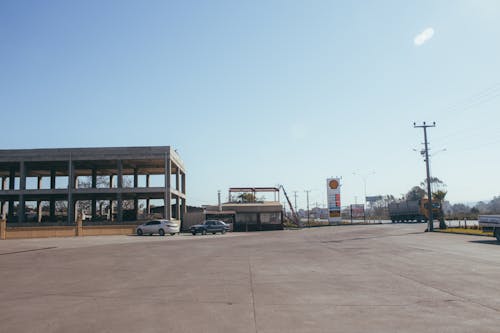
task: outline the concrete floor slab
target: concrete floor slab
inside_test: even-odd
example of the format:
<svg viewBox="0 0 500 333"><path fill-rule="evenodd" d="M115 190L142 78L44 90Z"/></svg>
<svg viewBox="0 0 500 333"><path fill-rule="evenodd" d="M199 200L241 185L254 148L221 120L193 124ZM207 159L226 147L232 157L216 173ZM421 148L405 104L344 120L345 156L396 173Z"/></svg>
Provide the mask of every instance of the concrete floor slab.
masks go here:
<svg viewBox="0 0 500 333"><path fill-rule="evenodd" d="M498 332L500 327L500 246L492 239L474 236L423 233L424 225L379 225L328 227L303 230L221 235L165 237L140 237L120 236L59 239L0 241L0 296L2 307L0 313L0 332L84 332L95 331L118 332L422 332Z"/></svg>

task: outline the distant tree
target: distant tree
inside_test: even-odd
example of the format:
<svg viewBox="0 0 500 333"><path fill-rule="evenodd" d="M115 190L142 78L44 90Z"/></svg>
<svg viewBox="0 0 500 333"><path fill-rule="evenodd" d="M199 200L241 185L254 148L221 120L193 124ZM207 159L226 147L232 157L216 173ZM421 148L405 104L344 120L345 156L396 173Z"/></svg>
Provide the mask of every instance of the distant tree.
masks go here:
<svg viewBox="0 0 500 333"><path fill-rule="evenodd" d="M425 190L418 186L414 186L413 188L409 190L405 197L406 200L419 200L425 197L426 195L426 194Z"/></svg>
<svg viewBox="0 0 500 333"><path fill-rule="evenodd" d="M387 206L388 208L389 203L396 201L396 198L392 195L384 195L380 197L380 199L374 202L370 205L370 215L372 215L378 218L383 219L388 219L389 217L388 211Z"/></svg>
<svg viewBox="0 0 500 333"><path fill-rule="evenodd" d="M478 216L480 212L479 211L476 207L474 207L470 209L470 212L473 218L477 218L477 216Z"/></svg>
<svg viewBox="0 0 500 333"><path fill-rule="evenodd" d="M238 196L238 201L243 203L256 202L256 198L254 194L252 193L243 193L239 195Z"/></svg>
<svg viewBox="0 0 500 333"><path fill-rule="evenodd" d="M494 214L499 214L500 212L500 196L495 196L487 205L488 212Z"/></svg>
<svg viewBox="0 0 500 333"><path fill-rule="evenodd" d="M453 214L458 214L465 213L470 209L465 204L457 203L459 204L455 204L452 206L452 210Z"/></svg>
<svg viewBox="0 0 500 333"><path fill-rule="evenodd" d="M442 190L444 190L447 186L444 182L437 177L430 177L431 190L432 192ZM424 179L420 184L421 187L426 191L427 191L427 179Z"/></svg>

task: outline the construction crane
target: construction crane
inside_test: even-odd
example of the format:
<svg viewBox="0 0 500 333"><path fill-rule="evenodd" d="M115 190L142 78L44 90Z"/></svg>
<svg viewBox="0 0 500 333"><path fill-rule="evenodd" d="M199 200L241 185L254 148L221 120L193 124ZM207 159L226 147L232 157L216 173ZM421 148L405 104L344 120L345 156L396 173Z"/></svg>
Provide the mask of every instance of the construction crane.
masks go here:
<svg viewBox="0 0 500 333"><path fill-rule="evenodd" d="M279 188L282 189L287 201L289 206L292 213L292 216L295 223L298 227L302 227L299 216L297 214L289 198L283 185L280 185Z"/></svg>

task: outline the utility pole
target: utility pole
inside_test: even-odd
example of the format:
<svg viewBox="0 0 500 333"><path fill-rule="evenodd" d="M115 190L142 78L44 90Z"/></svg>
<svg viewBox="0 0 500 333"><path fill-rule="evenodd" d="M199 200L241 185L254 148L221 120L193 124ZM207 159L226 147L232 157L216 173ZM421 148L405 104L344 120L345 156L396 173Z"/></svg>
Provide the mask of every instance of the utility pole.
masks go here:
<svg viewBox="0 0 500 333"><path fill-rule="evenodd" d="M428 202L429 218L427 231L434 231L433 225L433 221L432 200L431 185L430 178L429 155L428 151L427 128L430 127L435 127L435 122L433 122L431 126L425 123L427 122L423 122L422 125L417 125L414 121L414 128L423 128L424 132L425 157L426 167L427 188Z"/></svg>
<svg viewBox="0 0 500 333"><path fill-rule="evenodd" d="M364 187L364 205L363 209L364 215L364 221L366 224L366 218L367 202L366 197L367 199L367 180L368 176L376 174L375 173L375 171L373 171L367 174L362 174L355 172L353 172L353 175L356 175L361 177L363 181Z"/></svg>
<svg viewBox="0 0 500 333"><path fill-rule="evenodd" d="M294 193L294 201L295 209L296 213L298 211L297 208L297 191L293 191Z"/></svg>
<svg viewBox="0 0 500 333"><path fill-rule="evenodd" d="M307 190L303 191L306 192L307 200L307 221L309 224L310 218L309 202L309 192L311 192L311 190Z"/></svg>

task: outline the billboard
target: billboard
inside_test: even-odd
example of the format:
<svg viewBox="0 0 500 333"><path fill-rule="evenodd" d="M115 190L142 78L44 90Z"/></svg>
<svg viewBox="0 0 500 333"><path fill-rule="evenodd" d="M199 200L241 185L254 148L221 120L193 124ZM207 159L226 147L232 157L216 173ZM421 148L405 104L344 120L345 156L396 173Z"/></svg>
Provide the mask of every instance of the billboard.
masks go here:
<svg viewBox="0 0 500 333"><path fill-rule="evenodd" d="M328 214L328 219L330 223L341 223L341 211L340 182L340 178L327 178L327 192Z"/></svg>

